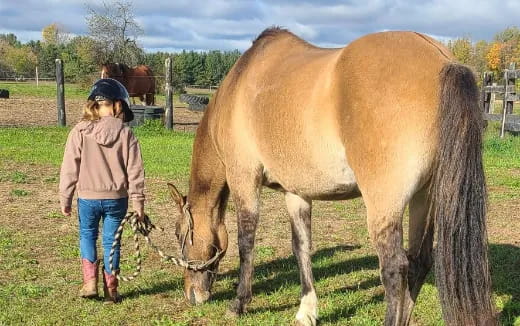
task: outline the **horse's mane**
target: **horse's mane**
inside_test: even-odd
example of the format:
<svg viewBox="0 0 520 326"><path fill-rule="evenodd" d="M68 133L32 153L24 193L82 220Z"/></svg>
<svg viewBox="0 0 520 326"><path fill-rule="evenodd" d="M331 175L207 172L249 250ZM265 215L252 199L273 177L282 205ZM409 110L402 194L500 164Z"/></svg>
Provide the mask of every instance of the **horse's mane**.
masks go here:
<svg viewBox="0 0 520 326"><path fill-rule="evenodd" d="M312 45L307 42L294 34L287 29L279 26L273 26L266 29L259 34L253 41L253 47L259 43L263 43L272 41L283 36L288 36L295 40L307 45Z"/></svg>
<svg viewBox="0 0 520 326"><path fill-rule="evenodd" d="M281 34L290 34L294 35L287 29L283 28L279 26L273 26L266 29L259 34L253 42L253 44L257 42L258 41L270 38L272 38Z"/></svg>
<svg viewBox="0 0 520 326"><path fill-rule="evenodd" d="M252 45L249 49L244 52L236 63L232 72L231 77L232 83L236 82L237 79L242 71L247 67L252 56L257 52L258 48L262 48L270 43L282 38L288 38L292 41L310 47L315 47L297 36L288 30L279 26L273 26L268 28L263 31L253 40Z"/></svg>

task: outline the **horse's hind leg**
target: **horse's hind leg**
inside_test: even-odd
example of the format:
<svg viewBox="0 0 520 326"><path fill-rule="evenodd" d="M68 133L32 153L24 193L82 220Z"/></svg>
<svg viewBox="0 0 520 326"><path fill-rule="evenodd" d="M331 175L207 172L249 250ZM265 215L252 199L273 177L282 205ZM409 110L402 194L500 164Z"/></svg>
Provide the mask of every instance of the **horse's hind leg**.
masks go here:
<svg viewBox="0 0 520 326"><path fill-rule="evenodd" d="M408 260L403 245L403 240L402 217L404 207L398 207L394 204L385 204L385 200L365 200L367 208L368 229L372 240L377 250L379 261L381 277L382 282L385 288L385 298L387 303L387 307L384 326L397 326L406 325L406 318L404 314L409 297L408 284Z"/></svg>
<svg viewBox="0 0 520 326"><path fill-rule="evenodd" d="M317 315L317 298L313 282L311 259L311 249L312 245L311 232L311 202L291 193L286 193L285 197L288 210L291 217L292 239L292 246L293 252L297 259L300 273L301 287L301 301L299 309L296 316L297 324L304 326L316 325Z"/></svg>
<svg viewBox="0 0 520 326"><path fill-rule="evenodd" d="M432 255L434 222L428 219L429 202L428 199L428 184L411 198L409 209L410 213L409 224L409 240L408 259L409 263L408 278L408 285L410 296L406 309L406 317L407 323L409 323L414 305L420 290L430 269L431 269L433 261Z"/></svg>

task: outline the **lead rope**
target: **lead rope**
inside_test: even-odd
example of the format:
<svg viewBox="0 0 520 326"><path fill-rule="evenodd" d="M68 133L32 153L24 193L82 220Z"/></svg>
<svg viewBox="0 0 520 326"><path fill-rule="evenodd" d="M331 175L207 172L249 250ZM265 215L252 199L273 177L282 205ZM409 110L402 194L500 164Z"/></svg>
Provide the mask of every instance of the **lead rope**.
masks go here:
<svg viewBox="0 0 520 326"><path fill-rule="evenodd" d="M137 215L133 212L129 212L125 216L116 232L109 256L109 268L112 275L116 276L118 280L125 281L130 281L136 278L141 271L141 259L138 233L143 236L147 244L165 260L171 262L176 265L195 271L205 270L221 257L222 253L216 246L212 245L216 250L216 254L212 258L207 261L191 260L186 260L183 258L177 258L171 255L167 255L158 247L153 243L149 235L152 230L157 228L152 223L147 214L145 214L143 221L137 221ZM124 225L129 221L134 234L133 236L135 245L136 261L136 268L131 276L121 276L119 270L114 270L113 265L113 256L116 248L120 243ZM184 216L188 219L188 227L182 245L181 252L184 252L186 240L192 245L193 243L193 221L189 209L189 205L183 207Z"/></svg>

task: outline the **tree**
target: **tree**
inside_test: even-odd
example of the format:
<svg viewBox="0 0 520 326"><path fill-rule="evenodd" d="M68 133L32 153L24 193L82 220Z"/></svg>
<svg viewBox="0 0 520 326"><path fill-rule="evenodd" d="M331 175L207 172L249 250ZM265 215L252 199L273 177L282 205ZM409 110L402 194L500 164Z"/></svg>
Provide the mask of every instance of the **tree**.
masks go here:
<svg viewBox="0 0 520 326"><path fill-rule="evenodd" d="M487 71L487 67L486 54L487 54L489 49L489 45L486 41L482 40L481 40L477 42L476 42L473 48L472 52L472 56L471 60L469 64L474 67L475 70L482 76L485 71Z"/></svg>
<svg viewBox="0 0 520 326"><path fill-rule="evenodd" d="M451 50L453 54L457 59L460 63L467 64L469 63L471 58L472 46L471 41L467 38L461 38L463 39L458 39L453 42L451 46Z"/></svg>
<svg viewBox="0 0 520 326"><path fill-rule="evenodd" d="M493 42L490 47L488 52L486 56L488 67L488 68L496 73L498 73L502 68L501 55L500 55L503 44L500 42Z"/></svg>
<svg viewBox="0 0 520 326"><path fill-rule="evenodd" d="M65 43L68 41L69 37L62 26L61 26L56 23L52 23L52 24L45 26L42 30L42 35L43 43L47 45L60 45Z"/></svg>
<svg viewBox="0 0 520 326"><path fill-rule="evenodd" d="M86 85L90 85L97 78L99 78L99 65L97 61L98 45L93 39L87 36L76 36L67 43L61 53L61 56L65 62L64 71L65 78Z"/></svg>
<svg viewBox="0 0 520 326"><path fill-rule="evenodd" d="M238 50L234 50L232 51L226 52L223 62L224 66L224 75L227 74L232 67L239 58L241 55L240 51Z"/></svg>
<svg viewBox="0 0 520 326"><path fill-rule="evenodd" d="M222 54L220 51L210 51L207 55L205 63L205 69L206 79L210 85L207 86L216 85L222 80L224 74L224 67L223 63Z"/></svg>
<svg viewBox="0 0 520 326"><path fill-rule="evenodd" d="M9 45L15 47L20 47L21 45L20 40L19 42L16 35L12 33L7 33L9 34L0 34L0 40L4 41Z"/></svg>
<svg viewBox="0 0 520 326"><path fill-rule="evenodd" d="M494 36L494 40L497 42L505 43L513 40L517 42L520 41L520 30L518 27L514 26L513 27L509 27L505 29L505 30L498 33Z"/></svg>
<svg viewBox="0 0 520 326"><path fill-rule="evenodd" d="M30 48L26 46L19 47L15 47L9 46L5 51L5 62L8 66L12 68L16 74L26 76L33 75L35 67L36 67L37 59L36 55L32 52Z"/></svg>
<svg viewBox="0 0 520 326"><path fill-rule="evenodd" d="M101 8L97 9L87 6L88 13L86 19L89 30L90 36L95 40L101 44L101 52L103 56L103 61L126 63L131 66L137 64L144 56L144 52L137 44L137 38L144 32L136 20L133 12L132 3L124 1L116 1L111 3L103 2Z"/></svg>

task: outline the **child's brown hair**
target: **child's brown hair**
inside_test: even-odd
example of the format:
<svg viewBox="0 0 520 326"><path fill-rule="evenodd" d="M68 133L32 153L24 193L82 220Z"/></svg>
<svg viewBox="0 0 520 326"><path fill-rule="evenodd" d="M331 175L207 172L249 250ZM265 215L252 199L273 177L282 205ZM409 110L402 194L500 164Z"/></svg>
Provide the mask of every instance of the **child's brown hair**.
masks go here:
<svg viewBox="0 0 520 326"><path fill-rule="evenodd" d="M100 119L99 112L99 102L94 100L88 100L83 110L83 114L82 119L84 121L95 121ZM114 117L118 118L122 118L124 121L124 113L121 109L118 113L114 105ZM115 104L115 102L108 100L104 100L108 105L113 104Z"/></svg>

